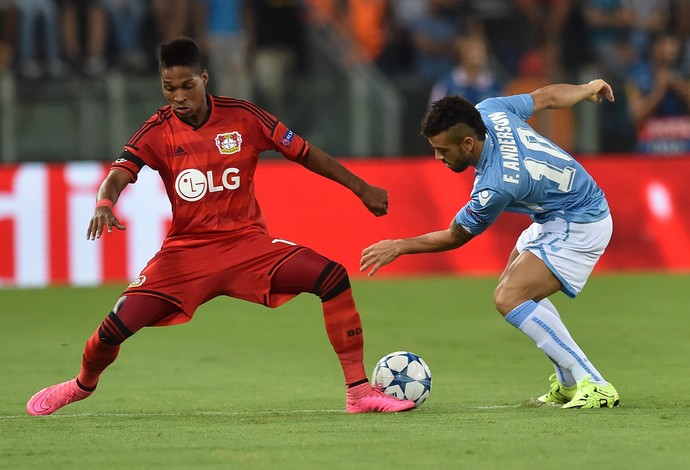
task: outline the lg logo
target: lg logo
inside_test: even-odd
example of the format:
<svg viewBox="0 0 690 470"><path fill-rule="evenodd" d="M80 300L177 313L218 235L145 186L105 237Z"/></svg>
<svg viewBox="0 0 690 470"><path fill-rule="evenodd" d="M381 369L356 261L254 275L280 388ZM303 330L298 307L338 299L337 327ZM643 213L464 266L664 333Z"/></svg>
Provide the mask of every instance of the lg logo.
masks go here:
<svg viewBox="0 0 690 470"><path fill-rule="evenodd" d="M182 171L177 177L175 183L175 188L178 195L183 199L190 202L194 202L199 200L205 196L207 192L217 192L225 189L230 190L236 190L240 185L239 169L235 168L226 168L221 177L220 185L215 185L213 172L209 170L205 174L201 171L196 169L187 169Z"/></svg>

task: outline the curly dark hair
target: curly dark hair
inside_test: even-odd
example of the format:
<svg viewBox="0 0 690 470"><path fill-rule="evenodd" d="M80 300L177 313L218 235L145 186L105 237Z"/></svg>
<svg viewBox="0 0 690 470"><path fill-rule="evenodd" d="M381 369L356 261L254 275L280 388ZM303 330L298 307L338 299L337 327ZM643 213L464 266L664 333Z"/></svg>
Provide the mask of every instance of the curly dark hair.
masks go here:
<svg viewBox="0 0 690 470"><path fill-rule="evenodd" d="M180 37L167 42L160 45L159 58L159 70L171 67L178 66L190 67L199 73L205 69L202 58L199 46L192 38L186 37Z"/></svg>
<svg viewBox="0 0 690 470"><path fill-rule="evenodd" d="M427 111L421 123L421 135L427 138L433 137L445 131L458 124L464 124L471 128L476 134L478 139L484 141L487 130L479 112L471 102L466 99L456 95L452 95L440 99L432 103L430 107Z"/></svg>

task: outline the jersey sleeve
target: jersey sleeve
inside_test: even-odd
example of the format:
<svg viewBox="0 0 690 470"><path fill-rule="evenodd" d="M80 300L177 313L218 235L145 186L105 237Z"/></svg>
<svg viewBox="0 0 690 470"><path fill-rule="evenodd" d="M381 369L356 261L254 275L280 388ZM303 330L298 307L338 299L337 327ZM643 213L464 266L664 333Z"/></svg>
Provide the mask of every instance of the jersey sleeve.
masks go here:
<svg viewBox="0 0 690 470"><path fill-rule="evenodd" d="M295 161L301 160L308 152L309 147L308 142L288 128L281 122L277 122L276 126L271 139L274 145L274 149L284 155L288 160Z"/></svg>
<svg viewBox="0 0 690 470"><path fill-rule="evenodd" d="M498 217L504 210L514 199L510 193L491 189L483 189L472 193L470 201L455 215L455 222L473 235L478 235L484 232Z"/></svg>
<svg viewBox="0 0 690 470"><path fill-rule="evenodd" d="M258 127L261 131L264 142L260 150L274 150L280 153L289 160L294 161L299 161L307 155L309 147L307 141L295 133L270 113L249 102L243 102L244 105L256 121Z"/></svg>
<svg viewBox="0 0 690 470"><path fill-rule="evenodd" d="M156 160L157 154L160 150L155 144L156 141L162 141L162 139L157 140L153 138L154 134L162 126L170 112L169 108L163 108L144 123L132 136L124 147L123 151L117 160L113 163L112 168L120 169L130 174L133 183L137 180L138 174L145 165L157 170Z"/></svg>
<svg viewBox="0 0 690 470"><path fill-rule="evenodd" d="M127 172L130 176L133 183L137 181L139 172L145 165L144 161L132 153L126 147L117 160L112 163L111 169L118 169Z"/></svg>
<svg viewBox="0 0 690 470"><path fill-rule="evenodd" d="M534 102L532 96L529 94L519 94L505 97L498 97L486 99L477 105L477 109L485 111L488 114L498 111L502 111L506 110L516 115L524 121L530 118L534 111Z"/></svg>

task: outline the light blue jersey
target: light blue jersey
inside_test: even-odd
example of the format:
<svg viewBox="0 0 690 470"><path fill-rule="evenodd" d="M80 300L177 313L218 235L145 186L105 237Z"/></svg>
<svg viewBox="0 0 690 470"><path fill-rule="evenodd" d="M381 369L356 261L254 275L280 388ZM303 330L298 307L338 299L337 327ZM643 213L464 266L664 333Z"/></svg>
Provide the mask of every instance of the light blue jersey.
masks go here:
<svg viewBox="0 0 690 470"><path fill-rule="evenodd" d="M529 214L535 222L542 223L559 218L569 222L586 223L600 221L609 214L609 208L603 192L581 165L567 153L532 129L525 121L532 115L534 105L532 97L527 94L484 100L476 106L487 128L486 140L475 171L475 180L470 200L456 215L455 221L473 235L479 235L494 222L503 211Z"/></svg>

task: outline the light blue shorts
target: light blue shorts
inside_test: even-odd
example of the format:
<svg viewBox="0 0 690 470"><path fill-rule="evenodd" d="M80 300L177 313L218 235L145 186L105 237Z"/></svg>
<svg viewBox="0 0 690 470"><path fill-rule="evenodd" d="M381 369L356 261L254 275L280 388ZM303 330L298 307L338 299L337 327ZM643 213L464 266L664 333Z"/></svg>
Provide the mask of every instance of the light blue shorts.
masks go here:
<svg viewBox="0 0 690 470"><path fill-rule="evenodd" d="M541 224L535 222L522 232L517 241L516 246L517 251L521 253L526 249L540 258L559 280L563 286L562 291L570 297L574 297L580 293L596 264L606 248L612 236L613 226L612 218L610 214L602 220L591 223L581 223L567 222L562 219L558 219Z"/></svg>

